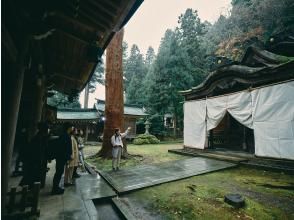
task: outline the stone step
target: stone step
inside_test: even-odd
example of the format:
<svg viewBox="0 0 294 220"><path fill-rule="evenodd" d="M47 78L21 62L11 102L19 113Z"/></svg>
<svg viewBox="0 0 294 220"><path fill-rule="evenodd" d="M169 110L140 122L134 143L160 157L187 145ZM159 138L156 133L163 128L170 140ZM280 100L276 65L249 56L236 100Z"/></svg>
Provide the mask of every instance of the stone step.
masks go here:
<svg viewBox="0 0 294 220"><path fill-rule="evenodd" d="M261 169L266 170L282 172L289 174L294 174L294 167L292 164L282 163L277 163L265 160L250 160L246 162L241 162L241 164L247 166Z"/></svg>
<svg viewBox="0 0 294 220"><path fill-rule="evenodd" d="M210 158L215 159L232 162L237 163L243 162L248 160L249 159L239 157L235 157L233 156L220 154L208 152L203 152L195 150L185 149L175 149L173 150L168 150L168 152L184 155L189 156L198 156Z"/></svg>
<svg viewBox="0 0 294 220"><path fill-rule="evenodd" d="M129 207L124 203L123 202L119 197L115 198L112 198L112 201L113 203L119 211L124 217L125 219L130 220L137 220L137 219L132 213L129 209Z"/></svg>
<svg viewBox="0 0 294 220"><path fill-rule="evenodd" d="M210 158L221 160L238 163L242 165L248 166L260 169L275 171L288 173L289 174L294 174L294 161L286 160L280 159L282 160L276 159L262 158L258 158L254 156L245 158L242 155L239 157L232 156L231 154L225 155L226 152L206 152L202 150L193 149L189 149L183 148L185 149L177 149L169 150L169 152L188 156L192 156L196 157L200 156Z"/></svg>

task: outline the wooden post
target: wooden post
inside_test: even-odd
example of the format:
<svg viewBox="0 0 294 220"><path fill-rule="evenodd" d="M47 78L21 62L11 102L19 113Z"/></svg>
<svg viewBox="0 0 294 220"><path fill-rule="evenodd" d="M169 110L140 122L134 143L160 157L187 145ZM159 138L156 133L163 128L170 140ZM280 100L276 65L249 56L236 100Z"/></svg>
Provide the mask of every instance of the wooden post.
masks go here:
<svg viewBox="0 0 294 220"><path fill-rule="evenodd" d="M42 118L42 114L45 98L45 78L44 80L43 76L40 76L33 84L34 91L32 95L33 95L32 99L32 108L31 121L28 138L29 138L30 141L32 137L36 134L38 122L41 122Z"/></svg>
<svg viewBox="0 0 294 220"><path fill-rule="evenodd" d="M89 128L88 130L88 125L86 125L85 134L85 138L84 142L86 143L88 140L88 134Z"/></svg>
<svg viewBox="0 0 294 220"><path fill-rule="evenodd" d="M213 149L214 147L213 138L214 140L213 135L213 129L209 130L209 135L210 133L209 138L209 149Z"/></svg>
<svg viewBox="0 0 294 220"><path fill-rule="evenodd" d="M19 68L15 68L12 66L6 67L3 74L3 78L2 82L4 82L3 87L4 87L3 101L4 105L2 111L3 113L2 118L4 122L3 125L3 135L2 160L1 162L2 166L2 206L4 209L6 202L6 196L8 189L8 179L10 175L11 163L12 154L16 128L18 116L21 97L23 85L24 74L25 68L23 67ZM14 63L10 65L15 65Z"/></svg>
<svg viewBox="0 0 294 220"><path fill-rule="evenodd" d="M84 109L87 109L88 107L89 93L89 87L88 82L85 87L84 103Z"/></svg>

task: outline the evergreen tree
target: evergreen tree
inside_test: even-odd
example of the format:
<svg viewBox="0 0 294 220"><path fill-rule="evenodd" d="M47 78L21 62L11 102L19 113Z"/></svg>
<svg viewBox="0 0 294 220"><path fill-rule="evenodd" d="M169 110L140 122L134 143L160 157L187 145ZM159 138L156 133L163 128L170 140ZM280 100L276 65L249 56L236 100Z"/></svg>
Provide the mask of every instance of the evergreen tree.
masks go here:
<svg viewBox="0 0 294 220"><path fill-rule="evenodd" d="M145 58L145 63L147 70L149 70L152 64L155 59L156 55L155 57L155 52L153 48L150 46L149 45Z"/></svg>
<svg viewBox="0 0 294 220"><path fill-rule="evenodd" d="M155 114L163 115L166 113L172 113L174 117L176 124L182 120L182 105L183 97L177 92L191 87L193 82L193 77L191 74L187 54L180 45L177 40L176 34L171 30L167 30L163 39L162 39L158 54L154 63L152 70L148 73L147 77L149 81L148 89L147 91L149 111Z"/></svg>
<svg viewBox="0 0 294 220"><path fill-rule="evenodd" d="M190 63L188 67L193 76L194 82L194 86L198 85L203 80L206 73L204 62L204 54L200 47L201 39L206 31L205 24L201 22L200 17L199 19L197 11L194 11L189 7L184 14L181 14L178 21L179 25L176 29L177 39L179 44L184 51L187 55L187 61Z"/></svg>
<svg viewBox="0 0 294 220"><path fill-rule="evenodd" d="M139 49L137 45L133 45L131 49L130 55L127 60L124 73L125 80L126 102L126 103L131 104L137 104L142 105L143 103L143 85L142 83L147 71L146 70L144 63L143 55L141 54Z"/></svg>
<svg viewBox="0 0 294 220"><path fill-rule="evenodd" d="M47 100L47 104L58 108L77 108L77 109L81 108L81 105L79 101L79 94L78 94L75 96L69 96L61 93L57 91L53 91L54 95L52 97L48 97Z"/></svg>
<svg viewBox="0 0 294 220"><path fill-rule="evenodd" d="M102 58L100 62L99 60L99 62L96 66L95 70L90 81L89 82L89 92L91 93L95 92L97 84L100 83L100 84L104 84L104 64Z"/></svg>

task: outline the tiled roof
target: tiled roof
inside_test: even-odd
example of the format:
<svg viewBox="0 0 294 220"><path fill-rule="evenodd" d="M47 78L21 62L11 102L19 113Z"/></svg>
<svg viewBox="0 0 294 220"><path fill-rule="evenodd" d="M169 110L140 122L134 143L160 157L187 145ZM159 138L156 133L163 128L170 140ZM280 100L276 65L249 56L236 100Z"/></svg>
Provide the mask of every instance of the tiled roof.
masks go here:
<svg viewBox="0 0 294 220"><path fill-rule="evenodd" d="M125 104L124 109L124 115L142 116L146 116L149 114L146 114L143 110L143 108L136 107L130 106L126 106ZM105 111L105 103L102 101L98 101L98 103L95 103L95 107L98 111L103 112Z"/></svg>
<svg viewBox="0 0 294 220"><path fill-rule="evenodd" d="M99 117L99 115L96 109L92 108L94 109L58 109L57 112L57 120L97 120Z"/></svg>

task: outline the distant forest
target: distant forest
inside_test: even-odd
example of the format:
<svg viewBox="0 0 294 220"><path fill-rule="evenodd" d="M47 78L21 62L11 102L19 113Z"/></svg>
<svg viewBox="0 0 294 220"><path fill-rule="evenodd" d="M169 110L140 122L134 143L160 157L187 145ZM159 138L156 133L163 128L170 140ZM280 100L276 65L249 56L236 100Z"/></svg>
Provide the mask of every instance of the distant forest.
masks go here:
<svg viewBox="0 0 294 220"><path fill-rule="evenodd" d="M150 46L145 56L141 53L139 48L136 44L131 46L130 54L126 53L128 45L124 43L124 87L126 98L126 103L144 106L150 115L150 120L157 125L152 127L152 132L158 134L165 132L161 122L164 114L169 113L173 114L178 130L182 130L183 118L183 98L179 95L178 91L189 89L196 86L201 83L208 74L215 61L214 57L223 56L233 60L239 61L248 46L255 45L262 47L267 40L272 36L281 32L294 30L293 22L294 20L294 2L291 0L233 0L229 16L226 17L221 15L216 22L212 24L206 21L201 21L197 12L189 8L182 14L178 17L178 25L174 30L168 29L161 40L160 46L157 54L155 54L154 49Z"/></svg>

